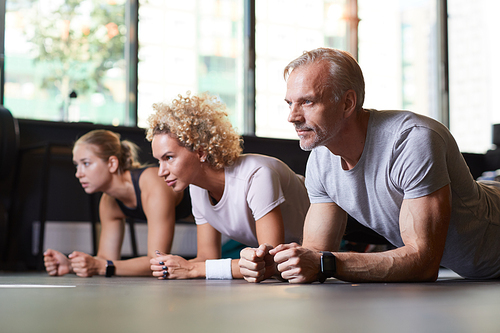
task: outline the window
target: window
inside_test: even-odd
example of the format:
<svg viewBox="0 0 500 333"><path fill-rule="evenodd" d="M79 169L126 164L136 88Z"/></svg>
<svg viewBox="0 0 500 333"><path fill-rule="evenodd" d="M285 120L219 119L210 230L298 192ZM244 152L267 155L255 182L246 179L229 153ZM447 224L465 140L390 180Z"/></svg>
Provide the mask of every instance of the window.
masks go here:
<svg viewBox="0 0 500 333"><path fill-rule="evenodd" d="M364 107L385 110L398 110L405 109L429 116L441 121L440 111L438 107L437 93L438 72L436 31L436 11L437 5L435 0L414 0L410 1L388 0L358 0L360 21L359 28L359 62L364 74L366 95Z"/></svg>
<svg viewBox="0 0 500 333"><path fill-rule="evenodd" d="M59 121L89 121L103 124L126 125L125 108L125 72L124 47L126 39L125 8L125 0L104 1L94 0L75 1L25 0L23 1L6 1L5 26L5 64L4 105L11 110L15 117Z"/></svg>
<svg viewBox="0 0 500 333"><path fill-rule="evenodd" d="M322 46L346 49L346 35L345 0L317 0L301 1L279 0L270 1L262 0L256 0L256 7L256 134L259 136L298 139L293 126L287 122L289 110L284 100L286 89L286 84L283 77L283 69L292 60L299 56L304 52Z"/></svg>
<svg viewBox="0 0 500 333"><path fill-rule="evenodd" d="M498 36L500 32L500 23L496 16L500 9L500 3L496 0L479 0L472 2L460 0L448 0L449 30L450 112L450 128L456 139L462 151L481 153L492 148L492 124L500 123L500 114L497 104L497 93L500 89L500 64L498 60L500 49L498 42Z"/></svg>
<svg viewBox="0 0 500 333"><path fill-rule="evenodd" d="M365 75L366 85L366 96L365 107L384 109L406 109L430 116L447 124L439 108L439 89L438 85L440 70L438 63L438 29L436 8L439 2L435 0L414 0L410 1L384 0L375 2L368 0L358 0L361 21L359 27L359 61ZM495 93L500 87L500 66L496 58L500 47L496 41L500 28L500 24L494 15L500 10L500 2L493 0L482 0L473 2L461 0L448 0L448 44L449 74L449 127L457 142L461 151L483 153L492 147L492 124L500 123L500 112L497 111Z"/></svg>
<svg viewBox="0 0 500 333"><path fill-rule="evenodd" d="M179 94L185 95L188 90L193 93L206 92L217 95L226 104L230 119L235 127L243 129L243 0L219 0L147 1L140 2L139 13L139 29L138 100L139 108L138 112L139 126L146 126L147 117L152 111L152 103L169 102Z"/></svg>

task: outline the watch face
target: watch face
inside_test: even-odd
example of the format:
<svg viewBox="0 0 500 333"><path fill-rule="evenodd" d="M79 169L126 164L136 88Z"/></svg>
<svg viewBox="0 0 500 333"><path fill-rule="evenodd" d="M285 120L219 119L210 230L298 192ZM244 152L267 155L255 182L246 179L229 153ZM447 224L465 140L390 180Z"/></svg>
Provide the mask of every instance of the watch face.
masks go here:
<svg viewBox="0 0 500 333"><path fill-rule="evenodd" d="M328 277L332 277L333 275L336 271L336 259L334 255L328 252L324 253L322 253L321 262L321 272L327 276Z"/></svg>

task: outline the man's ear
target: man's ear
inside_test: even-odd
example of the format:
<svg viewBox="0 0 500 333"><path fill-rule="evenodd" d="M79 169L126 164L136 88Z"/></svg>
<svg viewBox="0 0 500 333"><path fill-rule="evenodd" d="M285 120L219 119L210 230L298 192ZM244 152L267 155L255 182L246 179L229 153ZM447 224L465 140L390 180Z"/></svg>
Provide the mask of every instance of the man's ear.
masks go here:
<svg viewBox="0 0 500 333"><path fill-rule="evenodd" d="M351 89L346 91L343 97L343 105L344 117L347 118L351 116L356 109L357 100L357 96L355 91Z"/></svg>
<svg viewBox="0 0 500 333"><path fill-rule="evenodd" d="M108 160L108 169L110 173L114 173L118 171L119 167L119 161L117 157L115 156L110 156Z"/></svg>

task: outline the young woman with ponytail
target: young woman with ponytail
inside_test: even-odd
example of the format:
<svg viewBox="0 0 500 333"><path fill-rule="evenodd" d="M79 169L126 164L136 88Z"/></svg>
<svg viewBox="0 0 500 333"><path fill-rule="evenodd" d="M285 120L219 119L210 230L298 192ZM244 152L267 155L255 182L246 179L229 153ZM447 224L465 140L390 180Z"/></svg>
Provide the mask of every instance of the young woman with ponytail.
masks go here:
<svg viewBox="0 0 500 333"><path fill-rule="evenodd" d="M143 166L137 160L137 146L130 141L120 140L120 135L109 130L94 130L82 136L75 144L73 150L73 159L76 169L76 176L87 194L103 192L99 206L101 229L98 252L95 257L75 250L67 257L59 251L48 249L44 254L45 267L49 275L56 276L72 273L82 277L89 277L95 275L110 275L132 276L151 275L150 259L156 256L154 251L160 249L170 254L172 244L176 219L187 217L191 214L190 198L187 192L175 192L159 177L157 167ZM148 226L148 255L121 261L121 251L125 228L125 217L130 217L147 220Z"/></svg>

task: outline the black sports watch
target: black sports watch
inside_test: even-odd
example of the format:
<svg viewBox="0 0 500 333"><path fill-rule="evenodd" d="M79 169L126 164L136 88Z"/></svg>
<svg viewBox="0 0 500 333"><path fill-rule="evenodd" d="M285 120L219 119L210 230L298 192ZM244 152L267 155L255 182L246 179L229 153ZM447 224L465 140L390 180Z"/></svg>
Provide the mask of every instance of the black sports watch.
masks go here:
<svg viewBox="0 0 500 333"><path fill-rule="evenodd" d="M112 261L111 260L107 260L106 269L105 277L112 277L115 273L115 267Z"/></svg>
<svg viewBox="0 0 500 333"><path fill-rule="evenodd" d="M331 252L325 251L320 251L321 252L320 267L320 271L318 274L318 279L320 283L324 283L326 279L330 277L334 277L334 275L336 272L336 258Z"/></svg>

